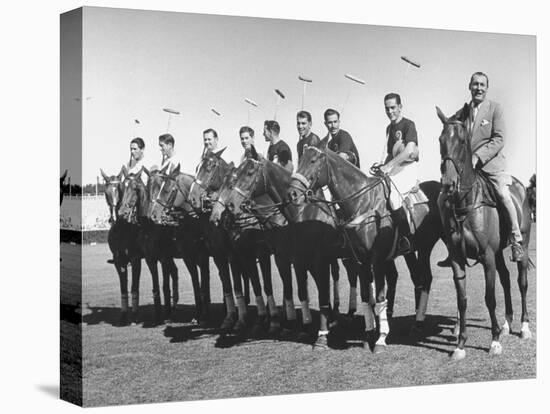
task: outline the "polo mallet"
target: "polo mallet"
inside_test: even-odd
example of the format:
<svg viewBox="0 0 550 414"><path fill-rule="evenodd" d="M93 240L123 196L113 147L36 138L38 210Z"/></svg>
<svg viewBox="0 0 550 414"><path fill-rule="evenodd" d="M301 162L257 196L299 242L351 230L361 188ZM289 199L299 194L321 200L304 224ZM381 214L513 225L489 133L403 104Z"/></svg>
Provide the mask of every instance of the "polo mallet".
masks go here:
<svg viewBox="0 0 550 414"><path fill-rule="evenodd" d="M163 111L168 113L168 118L166 132L168 132L169 131L170 123L172 115L179 115L180 113L180 112L173 109L167 108L163 108Z"/></svg>
<svg viewBox="0 0 550 414"><path fill-rule="evenodd" d="M407 63L406 64L405 72L403 76L402 81L401 90L404 86L407 78L407 76L411 68L411 66L418 68L422 67L421 66L418 62L410 58L405 56L401 56L401 60L402 60Z"/></svg>
<svg viewBox="0 0 550 414"><path fill-rule="evenodd" d="M353 82L361 85L365 85L365 81L350 74L345 74L345 78ZM348 87L348 91L343 106L341 110L341 116L343 115L344 111L345 108L350 96L351 92L351 87L352 86Z"/></svg>
<svg viewBox="0 0 550 414"><path fill-rule="evenodd" d="M275 109L274 118L272 119L276 120L277 118L277 112L280 105L281 101L285 99L285 95L278 89L275 89L274 92L276 93L277 97Z"/></svg>
<svg viewBox="0 0 550 414"><path fill-rule="evenodd" d="M211 112L212 112L219 117L220 115L221 117L221 113L214 108L211 108Z"/></svg>
<svg viewBox="0 0 550 414"><path fill-rule="evenodd" d="M140 121L138 119L134 119L134 121L133 136L136 137L137 135L137 131L139 124L140 126Z"/></svg>
<svg viewBox="0 0 550 414"><path fill-rule="evenodd" d="M312 79L310 78L308 78L302 75L300 75L299 74L298 79L303 82L302 101L302 105L301 109L304 110L305 97L306 93L306 88L308 83L312 83Z"/></svg>
<svg viewBox="0 0 550 414"><path fill-rule="evenodd" d="M249 98L245 98L244 100L248 105L247 124L248 125L250 125L250 113L251 107L258 107L258 104L250 99Z"/></svg>

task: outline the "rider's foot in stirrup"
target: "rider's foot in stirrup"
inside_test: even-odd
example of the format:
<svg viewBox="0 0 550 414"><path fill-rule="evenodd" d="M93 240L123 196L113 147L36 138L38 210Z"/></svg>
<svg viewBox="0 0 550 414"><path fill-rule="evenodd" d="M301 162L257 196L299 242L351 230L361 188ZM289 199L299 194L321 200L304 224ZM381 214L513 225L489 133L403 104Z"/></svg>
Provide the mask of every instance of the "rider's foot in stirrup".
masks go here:
<svg viewBox="0 0 550 414"><path fill-rule="evenodd" d="M114 259L112 258L110 259L109 260L108 258L107 263L112 264L114 264Z"/></svg>
<svg viewBox="0 0 550 414"><path fill-rule="evenodd" d="M409 241L408 237L404 236L400 236L398 242L397 250L399 255L405 255L409 253L411 253L412 250L410 241Z"/></svg>
<svg viewBox="0 0 550 414"><path fill-rule="evenodd" d="M512 256L511 260L515 262L521 261L522 260L524 255L524 251L523 247L520 242L515 242L511 244Z"/></svg>

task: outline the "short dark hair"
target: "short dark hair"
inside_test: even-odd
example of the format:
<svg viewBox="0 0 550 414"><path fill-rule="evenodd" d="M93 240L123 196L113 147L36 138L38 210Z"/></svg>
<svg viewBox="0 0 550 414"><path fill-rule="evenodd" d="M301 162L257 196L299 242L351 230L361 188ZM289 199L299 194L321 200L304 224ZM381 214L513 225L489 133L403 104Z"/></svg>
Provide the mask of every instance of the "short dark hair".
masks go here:
<svg viewBox="0 0 550 414"><path fill-rule="evenodd" d="M278 122L274 120L266 120L264 123L264 125L269 131L274 132L278 135L280 132L280 126Z"/></svg>
<svg viewBox="0 0 550 414"><path fill-rule="evenodd" d="M328 108L324 113L324 118L325 122L326 120L329 116L336 115L337 115L339 120L340 116L340 113L334 109Z"/></svg>
<svg viewBox="0 0 550 414"><path fill-rule="evenodd" d="M248 132L253 139L254 135L254 131L251 127L247 126L242 126L239 131L239 135L244 134L242 133Z"/></svg>
<svg viewBox="0 0 550 414"><path fill-rule="evenodd" d="M387 100L394 99L396 100L396 104L400 105L401 103L401 98L399 94L393 92L385 95L384 100L384 104Z"/></svg>
<svg viewBox="0 0 550 414"><path fill-rule="evenodd" d="M173 136L171 134L167 133L166 134L160 135L159 138L159 142L170 144L173 146L175 145L175 141Z"/></svg>
<svg viewBox="0 0 550 414"><path fill-rule="evenodd" d="M212 133L214 137L214 138L218 138L218 134L217 133L214 129L210 128L207 129L203 131L203 136L207 134L208 133Z"/></svg>
<svg viewBox="0 0 550 414"><path fill-rule="evenodd" d="M140 149L144 149L145 145L145 144L142 138L138 137L132 139L130 144L134 144L135 142L139 148Z"/></svg>
<svg viewBox="0 0 550 414"><path fill-rule="evenodd" d="M474 76L484 76L486 79L487 83L487 87L489 87L489 79L487 75L483 72L479 71L477 72L476 72L471 75L469 85L471 85L473 80Z"/></svg>
<svg viewBox="0 0 550 414"><path fill-rule="evenodd" d="M296 116L297 120L299 118L306 118L308 122L312 123L312 118L311 114L307 111L302 110L298 112Z"/></svg>

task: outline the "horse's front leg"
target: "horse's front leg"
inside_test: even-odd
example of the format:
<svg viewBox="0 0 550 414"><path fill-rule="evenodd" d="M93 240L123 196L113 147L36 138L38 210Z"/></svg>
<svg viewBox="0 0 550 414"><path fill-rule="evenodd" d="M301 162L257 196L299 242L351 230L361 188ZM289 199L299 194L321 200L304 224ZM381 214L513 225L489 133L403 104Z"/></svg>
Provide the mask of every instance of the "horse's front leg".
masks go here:
<svg viewBox="0 0 550 414"><path fill-rule="evenodd" d="M385 286L385 271L386 263L383 261L378 261L373 264L373 271L375 283L375 297L376 301L374 309L378 321L379 333L379 337L376 342L373 351L376 353L380 353L385 351L387 345L386 340L389 333L389 326L387 316L387 302L385 294L386 287Z"/></svg>
<svg viewBox="0 0 550 414"><path fill-rule="evenodd" d="M484 265L485 281L485 302L488 309L491 321L492 340L489 353L492 355L498 355L502 353L502 346L499 341L500 333L500 329L496 315L495 281L496 277L495 254L488 248L485 253L483 267Z"/></svg>
<svg viewBox="0 0 550 414"><path fill-rule="evenodd" d="M457 295L457 304L459 315L458 321L459 325L458 343L456 348L450 357L454 360L460 360L465 358L466 354L464 347L467 339L466 324L466 310L467 306L466 283L465 263L458 263L455 253L451 258L451 264L453 271L453 278Z"/></svg>

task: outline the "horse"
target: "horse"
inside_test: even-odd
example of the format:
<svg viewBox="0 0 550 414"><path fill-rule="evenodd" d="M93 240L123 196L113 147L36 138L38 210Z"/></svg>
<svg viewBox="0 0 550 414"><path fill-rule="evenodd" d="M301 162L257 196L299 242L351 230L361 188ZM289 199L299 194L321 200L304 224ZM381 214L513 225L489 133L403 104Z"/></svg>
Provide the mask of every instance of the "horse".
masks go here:
<svg viewBox="0 0 550 414"><path fill-rule="evenodd" d="M303 207L285 202L291 179L291 173L276 163L254 156L254 150L251 157L244 161L239 168L235 182L225 195L221 193L212 213L212 219L219 219L224 206L230 214L238 216L250 210L262 221L278 212L282 213L288 222L285 247L290 250L287 254L293 263L297 280L298 294L302 309L303 332L317 339L316 345L325 345L329 322L337 323L330 305L330 266L335 256L336 240L334 228L322 221L328 215L316 206ZM307 288L307 270L311 273L318 287L320 310L320 327L317 333L313 333ZM352 263L348 263L348 275L356 275L355 269L350 269Z"/></svg>
<svg viewBox="0 0 550 414"><path fill-rule="evenodd" d="M179 164L169 175L165 168L160 171L149 172L146 168L144 172L149 176L148 187L150 203L147 216L153 223L163 226L172 226L174 230L174 241L178 257L182 257L191 277L195 301L195 316L200 326L207 326L209 319L210 291L209 283L210 279L209 262L209 257L201 237L201 229L197 218L190 204L186 201L191 184L195 178L191 175L181 173ZM201 276L199 280L199 269Z"/></svg>
<svg viewBox="0 0 550 414"><path fill-rule="evenodd" d="M459 332L457 346L451 356L453 360L462 360L466 355L464 347L467 339L466 326L466 266L471 267L467 258L475 260L483 265L485 280L485 302L490 315L492 339L489 351L491 355L502 354L502 346L499 341L501 332L508 333L513 319L513 312L510 291L510 275L504 260L503 251L509 244L509 222L500 218L499 210L501 206L496 202L492 187L485 177L483 171L475 169L472 163L472 149L466 125L455 116L447 118L440 109L436 107L437 114L444 126L439 139L441 157L442 191L440 207L450 254L453 276L456 290L459 316ZM517 264L518 272L518 283L522 301L521 332L522 338L531 338L526 299L528 283L528 268L530 263L528 252L531 222L528 199L525 187L514 177L510 189L517 212L523 238L524 256ZM495 275L498 270L505 297L505 321L501 331L496 316Z"/></svg>
<svg viewBox="0 0 550 414"><path fill-rule="evenodd" d="M366 329L367 333L374 330L374 314L378 315L380 335L374 346L374 352L384 352L389 329L387 314L388 303L385 291L385 282L384 277L388 269L395 270L392 260L395 256L397 233L392 221L388 204L388 200L390 185L388 177L369 177L356 167L326 148L326 137L321 143L319 148L310 146L305 149L297 170L293 175L289 197L296 199L301 193L311 202L323 204L338 205L340 226L349 242L354 256L362 267L361 289ZM414 250L404 256L415 288L416 319L411 331L415 336L422 332L432 279L430 264L430 255L436 242L442 237L442 227L437 206L440 184L434 181L420 183L419 187L427 198L427 202L416 205L413 216L422 212L425 216L421 223L416 223L416 230L412 239ZM321 200L313 194L326 185L335 201ZM368 285L374 276L376 294L374 299L368 290L363 288L364 283Z"/></svg>
<svg viewBox="0 0 550 414"><path fill-rule="evenodd" d="M148 189L149 183L145 185L141 178L143 169L136 174L127 174L124 168L123 195L117 221L122 220L127 223L138 225L137 243L142 257L144 257L152 276L154 309L154 324L161 324L165 318L170 318L172 309L176 307L179 299L178 284L178 271L173 259L175 252L172 233L171 229L154 224L146 217L150 202ZM160 260L163 276L164 312L164 318L161 309L159 278L157 264ZM173 296L171 298L170 279L172 283Z"/></svg>
<svg viewBox="0 0 550 414"><path fill-rule="evenodd" d="M224 234L227 242L226 246L232 267L234 286L239 312L239 318L234 330L239 334L244 334L246 327L246 317L247 311L241 282L240 273L252 283L258 312L258 317L252 329L253 336L261 336L268 319L267 311L269 314L269 323L268 336L276 336L280 329L280 318L273 294L271 275L270 253L267 248L261 228L249 220L243 231L234 231L228 232L209 221L208 225L220 234ZM201 163L197 169L197 174L189 194L190 201L194 208L206 218L210 218L210 210L205 208L205 203L217 198L217 194L226 180L231 178L231 174L234 169L233 164L226 163L221 157L224 149L217 152L207 151L203 156ZM290 293L291 291L291 273L290 262L283 263L282 259L276 256L276 263L285 284L285 292L288 292L288 282L290 282ZM263 286L267 299L267 309L262 294L262 286L256 264L256 258L259 261L263 278Z"/></svg>
<svg viewBox="0 0 550 414"><path fill-rule="evenodd" d="M66 169L63 174L60 178L60 205L62 204L63 198L63 193L64 195L63 189L68 170Z"/></svg>
<svg viewBox="0 0 550 414"><path fill-rule="evenodd" d="M119 325L125 325L129 322L137 322L139 302L139 285L141 270L141 259L137 242L137 238L139 231L137 224L133 223L129 223L123 220L118 220L118 213L121 203L124 188L122 182L124 175L123 168L117 176L109 176L101 169L99 170L105 181L105 196L110 212L110 217L109 221L111 225L108 235L108 244L113 256L113 263L119 277L121 296L121 313L118 321ZM128 263L131 263L132 271L131 300L132 308L129 320L128 316L129 300L128 293Z"/></svg>

